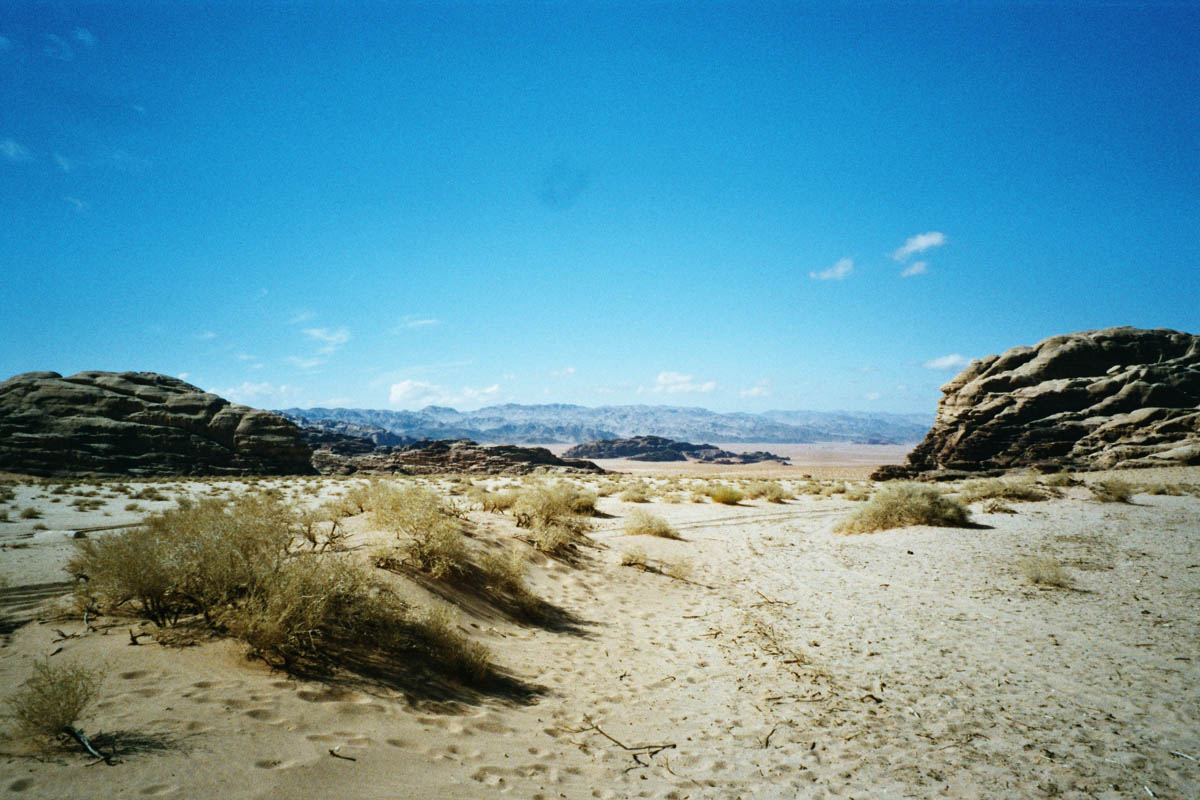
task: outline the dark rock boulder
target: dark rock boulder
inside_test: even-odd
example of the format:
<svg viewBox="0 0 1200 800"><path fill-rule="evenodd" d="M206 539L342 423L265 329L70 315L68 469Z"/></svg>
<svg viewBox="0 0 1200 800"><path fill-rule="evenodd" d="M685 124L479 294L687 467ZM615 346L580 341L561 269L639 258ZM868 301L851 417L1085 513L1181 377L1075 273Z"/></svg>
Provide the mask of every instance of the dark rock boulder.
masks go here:
<svg viewBox="0 0 1200 800"><path fill-rule="evenodd" d="M235 404L181 380L156 373L136 372L113 373L92 371L64 377L52 371L20 374L0 383L0 470L45 476L108 475L308 474L313 472L310 449L294 424L272 413Z"/></svg>
<svg viewBox="0 0 1200 800"><path fill-rule="evenodd" d="M1147 330L1122 327L1062 335L976 360L943 388L933 429L909 455L906 466L879 471L878 478L914 476L945 470L983 471L1028 466L1060 466L1076 469L1200 464L1200 336L1164 329Z"/></svg>
<svg viewBox="0 0 1200 800"><path fill-rule="evenodd" d="M696 444L655 436L638 436L629 438L598 440L575 446L565 452L564 456L573 458L598 459L624 458L632 460L652 462L668 462L691 461L721 464L747 464L773 460L785 465L789 459L764 451L757 451L750 453L732 453L708 444Z"/></svg>

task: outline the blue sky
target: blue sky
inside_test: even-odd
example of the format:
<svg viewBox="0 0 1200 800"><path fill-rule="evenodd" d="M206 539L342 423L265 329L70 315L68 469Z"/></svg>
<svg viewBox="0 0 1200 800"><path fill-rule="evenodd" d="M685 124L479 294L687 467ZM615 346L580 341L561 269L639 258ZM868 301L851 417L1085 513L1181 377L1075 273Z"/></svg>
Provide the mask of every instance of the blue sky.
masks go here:
<svg viewBox="0 0 1200 800"><path fill-rule="evenodd" d="M1193 3L565 3L0 3L0 263L5 301L0 323L0 378L35 369L164 371L250 405L418 408L428 403L470 408L501 402L652 403L751 411L780 408L933 412L942 385L969 359L1060 333L1123 324L1200 332L1200 7Z"/></svg>

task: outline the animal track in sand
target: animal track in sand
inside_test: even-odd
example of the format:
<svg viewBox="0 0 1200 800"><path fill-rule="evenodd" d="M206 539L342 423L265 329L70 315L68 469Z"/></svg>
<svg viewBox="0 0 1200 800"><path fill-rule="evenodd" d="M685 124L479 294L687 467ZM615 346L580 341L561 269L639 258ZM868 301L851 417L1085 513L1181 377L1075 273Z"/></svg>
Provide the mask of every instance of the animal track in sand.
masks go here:
<svg viewBox="0 0 1200 800"><path fill-rule="evenodd" d="M302 690L297 692L297 697L308 702L315 702L320 703L341 701L349 699L354 693L348 690L342 689L335 687L328 687L317 690Z"/></svg>
<svg viewBox="0 0 1200 800"><path fill-rule="evenodd" d="M12 782L7 788L8 791L17 792L25 791L34 785L34 780L30 778L22 778Z"/></svg>
<svg viewBox="0 0 1200 800"><path fill-rule="evenodd" d="M264 759L255 762L253 766L263 769L284 769L291 766L295 763L291 761L285 761L277 759Z"/></svg>
<svg viewBox="0 0 1200 800"><path fill-rule="evenodd" d="M172 784L155 784L143 788L139 793L144 796L160 796L176 792L180 788L176 785Z"/></svg>
<svg viewBox="0 0 1200 800"><path fill-rule="evenodd" d="M152 674L149 670L135 670L133 671L124 672L119 674L119 678L126 680L134 680L146 677Z"/></svg>
<svg viewBox="0 0 1200 800"><path fill-rule="evenodd" d="M249 718L261 721L269 721L274 719L278 716L277 712L271 709L263 708L257 708L246 711L245 714Z"/></svg>

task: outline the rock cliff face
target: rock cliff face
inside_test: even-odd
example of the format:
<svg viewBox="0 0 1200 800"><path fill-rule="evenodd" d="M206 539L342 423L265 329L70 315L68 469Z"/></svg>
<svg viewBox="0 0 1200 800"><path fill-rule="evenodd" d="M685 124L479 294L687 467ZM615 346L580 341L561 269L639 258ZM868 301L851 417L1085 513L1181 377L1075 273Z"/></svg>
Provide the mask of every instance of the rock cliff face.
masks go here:
<svg viewBox="0 0 1200 800"><path fill-rule="evenodd" d="M1200 336L1164 329L1148 330L1120 327L1051 337L1031 347L1018 347L975 361L944 387L933 428L908 457L907 466L882 470L879 477L895 477L939 470L989 470L1055 464L1075 469L1200 464Z"/></svg>
<svg viewBox="0 0 1200 800"><path fill-rule="evenodd" d="M529 474L541 468L570 473L604 473L603 469L588 461L558 458L545 448L532 448L509 445L481 446L471 440L440 440L422 442L396 447L378 447L369 451L356 451L345 442L319 447L313 454L312 463L321 472L327 474L430 474L453 473L491 474Z"/></svg>
<svg viewBox="0 0 1200 800"><path fill-rule="evenodd" d="M694 444L656 436L637 436L630 438L599 440L577 445L567 450L563 456L574 458L601 459L622 458L641 461L660 462L696 461L705 463L728 464L748 464L774 460L785 465L789 459L764 451L745 453L732 453L708 444Z"/></svg>
<svg viewBox="0 0 1200 800"><path fill-rule="evenodd" d="M176 378L145 372L91 372L64 377L54 372L24 373L0 383L0 470L47 476L103 475L297 474L312 473L311 451L294 424L270 412L237 405Z"/></svg>

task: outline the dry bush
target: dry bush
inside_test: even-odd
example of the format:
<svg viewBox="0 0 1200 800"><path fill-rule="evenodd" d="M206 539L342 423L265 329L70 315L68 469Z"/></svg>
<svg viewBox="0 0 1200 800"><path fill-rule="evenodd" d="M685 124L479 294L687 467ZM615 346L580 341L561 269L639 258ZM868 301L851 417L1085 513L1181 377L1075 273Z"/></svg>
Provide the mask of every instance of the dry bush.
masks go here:
<svg viewBox="0 0 1200 800"><path fill-rule="evenodd" d="M1077 485L1078 481L1066 470L1062 470L1055 472L1046 474L1040 479L1046 486L1059 489Z"/></svg>
<svg viewBox="0 0 1200 800"><path fill-rule="evenodd" d="M20 519L30 520L31 519L41 519L43 515L42 515L41 511L34 507L30 506L22 510L19 515Z"/></svg>
<svg viewBox="0 0 1200 800"><path fill-rule="evenodd" d="M690 496L690 501L693 503L705 503L710 502L711 499L708 494L701 490L695 490Z"/></svg>
<svg viewBox="0 0 1200 800"><path fill-rule="evenodd" d="M672 578L683 581L688 581L693 572L693 565L691 561L685 558L677 558L663 561L662 568L662 573Z"/></svg>
<svg viewBox="0 0 1200 800"><path fill-rule="evenodd" d="M990 499L983 505L982 509L984 513L998 513L1013 514L1017 513L1015 509L1007 505L998 499Z"/></svg>
<svg viewBox="0 0 1200 800"><path fill-rule="evenodd" d="M19 732L24 735L53 737L63 733L66 728L73 727L85 710L98 696L103 677L101 670L69 662L52 665L49 660L35 662L33 674L17 692L5 699L5 704Z"/></svg>
<svg viewBox="0 0 1200 800"><path fill-rule="evenodd" d="M870 489L864 486L849 486L843 494L843 498L848 501L859 502L865 501L869 499L871 495Z"/></svg>
<svg viewBox="0 0 1200 800"><path fill-rule="evenodd" d="M1074 585L1071 579L1056 559L1048 556L1035 556L1023 560L1019 566L1022 573L1029 582L1035 584L1063 588L1070 588Z"/></svg>
<svg viewBox="0 0 1200 800"><path fill-rule="evenodd" d="M1100 502L1129 503L1136 488L1130 483L1120 478L1107 478L1088 485L1094 499Z"/></svg>
<svg viewBox="0 0 1200 800"><path fill-rule="evenodd" d="M519 493L513 490L489 491L477 486L475 491L470 494L471 498L478 503L485 512L502 513L510 509L517 500Z"/></svg>
<svg viewBox="0 0 1200 800"><path fill-rule="evenodd" d="M969 511L960 501L946 496L934 486L913 482L894 482L888 484L834 528L839 533L862 533L916 525L959 527L969 523Z"/></svg>
<svg viewBox="0 0 1200 800"><path fill-rule="evenodd" d="M460 631L455 614L449 607L439 606L428 610L420 622L423 635L435 659L444 666L470 680L478 682L486 678L490 671L491 654L486 646L467 637Z"/></svg>
<svg viewBox="0 0 1200 800"><path fill-rule="evenodd" d="M628 535L645 535L671 539L679 539L680 535L665 519L641 509L636 509L626 518L624 528Z"/></svg>
<svg viewBox="0 0 1200 800"><path fill-rule="evenodd" d="M968 504L984 500L998 499L1013 501L1039 501L1048 499L1048 493L1036 485L1030 477L1007 479L994 478L965 481L960 491L961 499Z"/></svg>
<svg viewBox="0 0 1200 800"><path fill-rule="evenodd" d="M629 486L619 495L618 499L624 502L637 503L646 503L650 502L651 496L650 489L645 483L639 482Z"/></svg>
<svg viewBox="0 0 1200 800"><path fill-rule="evenodd" d="M631 548L630 550L623 551L619 562L621 566L631 566L640 569L644 571L648 569L648 560L645 551L639 548Z"/></svg>
<svg viewBox="0 0 1200 800"><path fill-rule="evenodd" d="M439 579L466 570L468 562L468 553L460 521L432 490L417 486L409 486L399 489L382 489L375 491L368 500L372 517L378 525L408 540L401 545L416 569Z"/></svg>
<svg viewBox="0 0 1200 800"><path fill-rule="evenodd" d="M678 492L668 492L662 496L662 502L668 504L679 504L683 502L683 495Z"/></svg>
<svg viewBox="0 0 1200 800"><path fill-rule="evenodd" d="M745 488L745 498L752 500L761 498L773 503L782 503L788 499L793 499L793 495L786 491L779 483L772 481L755 481L748 484Z"/></svg>
<svg viewBox="0 0 1200 800"><path fill-rule="evenodd" d="M587 492L580 492L576 487L565 484L546 485L542 484L522 491L511 509L518 527L530 530L530 539L539 550L554 555L565 555L590 527L579 514L590 507L594 510L595 496Z"/></svg>
<svg viewBox="0 0 1200 800"><path fill-rule="evenodd" d="M342 524L343 518L343 510L339 503L327 502L314 509L301 511L297 515L293 528L296 540L308 546L311 551L320 552L340 547L344 542L348 532Z"/></svg>
<svg viewBox="0 0 1200 800"><path fill-rule="evenodd" d="M1154 483L1146 483L1139 485L1135 492L1160 496L1181 496L1192 493L1187 485L1178 483L1172 483L1156 482Z"/></svg>
<svg viewBox="0 0 1200 800"><path fill-rule="evenodd" d="M709 486L706 490L707 495L713 502L726 505L737 505L744 497L743 493L737 489L724 485Z"/></svg>

